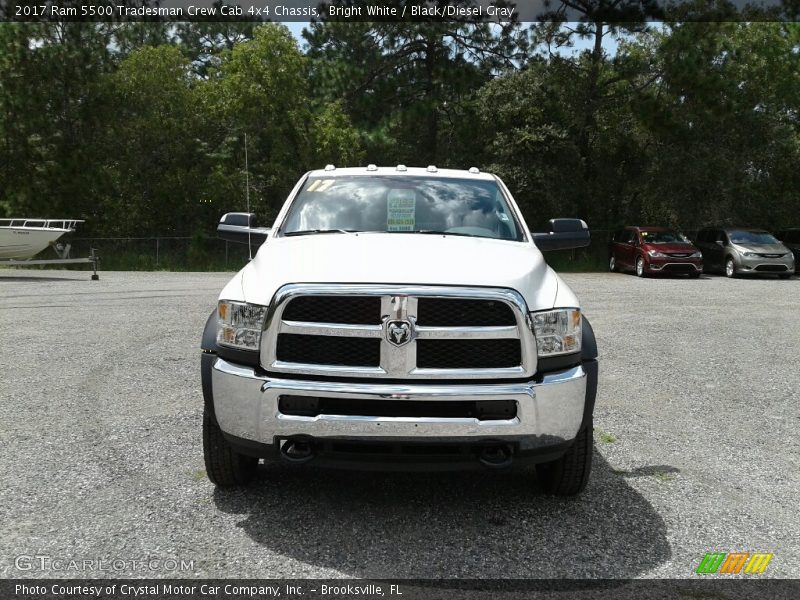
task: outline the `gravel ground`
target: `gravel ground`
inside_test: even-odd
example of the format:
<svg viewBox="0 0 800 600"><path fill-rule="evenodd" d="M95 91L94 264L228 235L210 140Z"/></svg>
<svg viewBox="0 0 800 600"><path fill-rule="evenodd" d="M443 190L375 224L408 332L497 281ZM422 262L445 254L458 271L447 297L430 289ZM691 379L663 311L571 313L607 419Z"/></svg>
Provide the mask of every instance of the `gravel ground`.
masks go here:
<svg viewBox="0 0 800 600"><path fill-rule="evenodd" d="M582 300L596 331L602 359L592 481L579 500L544 497L531 473L385 474L263 467L256 483L244 491L216 491L203 471L198 343L204 322L229 274L104 272L96 283L80 272L2 270L0 282L0 576L365 577L690 577L706 551L764 551L776 554L764 576L800 577L798 450L799 401L796 349L800 346L797 280L645 279L616 274L576 274L564 276ZM122 560L76 574L16 558L40 554L56 560ZM183 571L170 560L192 562ZM155 560L147 567L131 561Z"/></svg>

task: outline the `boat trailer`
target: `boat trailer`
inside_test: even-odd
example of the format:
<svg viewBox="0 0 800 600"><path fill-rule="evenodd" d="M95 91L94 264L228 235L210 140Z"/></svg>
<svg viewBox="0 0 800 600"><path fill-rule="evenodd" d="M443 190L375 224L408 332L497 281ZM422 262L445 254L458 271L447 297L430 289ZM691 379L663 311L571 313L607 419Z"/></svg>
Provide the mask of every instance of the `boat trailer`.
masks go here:
<svg viewBox="0 0 800 600"><path fill-rule="evenodd" d="M58 243L52 246L59 258L53 259L0 259L0 266L13 266L22 267L38 265L57 265L80 264L92 264L93 272L91 276L91 281L99 281L99 276L97 270L97 265L99 258L94 248L90 248L90 256L83 258L70 258L69 256L71 245Z"/></svg>

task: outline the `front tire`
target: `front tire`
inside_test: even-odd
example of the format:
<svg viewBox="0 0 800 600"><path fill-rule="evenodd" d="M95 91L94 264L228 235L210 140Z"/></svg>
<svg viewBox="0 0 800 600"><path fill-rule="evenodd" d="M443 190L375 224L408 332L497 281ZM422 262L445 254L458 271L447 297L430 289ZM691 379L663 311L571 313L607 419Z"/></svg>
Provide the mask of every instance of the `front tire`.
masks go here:
<svg viewBox="0 0 800 600"><path fill-rule="evenodd" d="M558 496L574 496L583 491L588 482L591 470L593 447L593 428L591 420L579 433L570 449L560 458L554 461L536 465L537 476L544 490L547 494Z"/></svg>
<svg viewBox="0 0 800 600"><path fill-rule="evenodd" d="M790 274L781 274L780 273L779 278L784 280L789 279L790 279L792 275Z"/></svg>
<svg viewBox="0 0 800 600"><path fill-rule="evenodd" d="M639 256L636 261L635 272L638 277L645 277L644 258Z"/></svg>
<svg viewBox="0 0 800 600"><path fill-rule="evenodd" d="M736 266L733 257L727 257L725 265L725 273L726 277L731 278L735 278L737 275Z"/></svg>
<svg viewBox="0 0 800 600"><path fill-rule="evenodd" d="M616 272L617 270L616 260L614 255L612 253L609 260L609 268L610 272Z"/></svg>
<svg viewBox="0 0 800 600"><path fill-rule="evenodd" d="M203 439L204 457L207 475L210 481L219 487L228 487L241 486L250 482L254 476L258 465L258 458L243 455L235 451L225 438L214 416L207 407L203 414Z"/></svg>

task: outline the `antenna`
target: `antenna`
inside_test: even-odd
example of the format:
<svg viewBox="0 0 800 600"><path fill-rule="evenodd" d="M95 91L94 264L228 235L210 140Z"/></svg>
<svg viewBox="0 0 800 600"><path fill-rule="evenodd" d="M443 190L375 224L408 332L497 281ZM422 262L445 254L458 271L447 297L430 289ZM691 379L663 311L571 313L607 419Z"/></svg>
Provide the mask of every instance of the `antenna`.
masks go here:
<svg viewBox="0 0 800 600"><path fill-rule="evenodd" d="M249 175L248 160L247 139L247 135L245 131L244 136L245 164L246 188L246 209L249 216L250 213L249 188ZM248 242L249 260L252 260L251 232L252 227L251 223L248 223Z"/></svg>

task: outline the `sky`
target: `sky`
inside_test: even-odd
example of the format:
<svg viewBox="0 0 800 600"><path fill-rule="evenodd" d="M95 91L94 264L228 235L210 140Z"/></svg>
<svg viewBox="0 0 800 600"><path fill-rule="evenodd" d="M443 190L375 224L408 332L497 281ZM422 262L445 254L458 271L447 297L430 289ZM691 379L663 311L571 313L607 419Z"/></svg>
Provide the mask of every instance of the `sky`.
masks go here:
<svg viewBox="0 0 800 600"><path fill-rule="evenodd" d="M287 26L292 34L298 41L302 47L305 42L302 36L302 31L310 24L307 22L284 22L283 24ZM607 54L612 55L616 54L618 43L610 36L605 36L603 42L603 47ZM575 53L588 49L593 44L592 40L588 39L581 40L577 39L574 47L570 52ZM523 25L528 25L528 23L523 23Z"/></svg>

